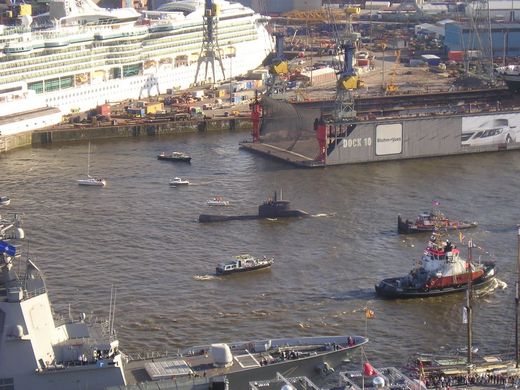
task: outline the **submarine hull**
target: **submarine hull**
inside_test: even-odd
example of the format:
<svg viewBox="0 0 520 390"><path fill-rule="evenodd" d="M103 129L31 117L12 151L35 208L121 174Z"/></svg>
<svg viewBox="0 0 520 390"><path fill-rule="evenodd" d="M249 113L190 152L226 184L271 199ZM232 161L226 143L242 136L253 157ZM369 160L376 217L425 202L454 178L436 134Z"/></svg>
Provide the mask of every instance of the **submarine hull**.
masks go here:
<svg viewBox="0 0 520 390"><path fill-rule="evenodd" d="M213 215L203 214L199 215L198 221L203 223L212 222L221 222L235 220L253 220L275 218L306 217L310 215L306 212L301 210L289 210L284 212L260 215L239 215L235 216L217 215Z"/></svg>

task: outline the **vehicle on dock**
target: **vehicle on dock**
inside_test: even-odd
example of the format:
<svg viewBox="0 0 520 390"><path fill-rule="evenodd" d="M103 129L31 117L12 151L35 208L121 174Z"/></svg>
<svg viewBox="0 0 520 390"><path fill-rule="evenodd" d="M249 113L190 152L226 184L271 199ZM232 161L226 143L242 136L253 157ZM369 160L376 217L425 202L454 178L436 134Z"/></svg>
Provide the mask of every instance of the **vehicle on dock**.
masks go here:
<svg viewBox="0 0 520 390"><path fill-rule="evenodd" d="M252 271L269 268L274 264L274 258L267 258L265 255L262 259L253 257L254 256L247 254L235 256L233 260L223 263L219 264L216 268L216 275L227 275L236 273Z"/></svg>
<svg viewBox="0 0 520 390"><path fill-rule="evenodd" d="M421 233L427 232L430 233L437 229L450 230L454 230L465 229L475 227L479 224L475 221L471 222L465 221L447 219L441 212L431 211L420 213L414 221L404 220L398 214L398 221L397 225L398 229L398 233L402 234Z"/></svg>
<svg viewBox="0 0 520 390"><path fill-rule="evenodd" d="M170 180L169 184L172 186L181 186L188 185L190 184L189 180L180 178L181 177L174 177L174 178Z"/></svg>
<svg viewBox="0 0 520 390"><path fill-rule="evenodd" d="M378 296L391 299L402 298L416 298L443 295L467 290L469 283L475 288L482 288L489 285L496 278L496 267L494 262L490 261L480 262L472 262L470 252L467 259L462 258L459 250L442 234L434 232L420 260L407 276L387 278L374 286ZM467 251L471 251L472 244L470 244Z"/></svg>
<svg viewBox="0 0 520 390"><path fill-rule="evenodd" d="M158 160L166 161L181 162L191 162L191 156L188 155L182 152L178 152L174 151L169 153L165 152L161 152L157 157Z"/></svg>
<svg viewBox="0 0 520 390"><path fill-rule="evenodd" d="M6 196L0 196L0 207L9 205L11 201L10 197Z"/></svg>

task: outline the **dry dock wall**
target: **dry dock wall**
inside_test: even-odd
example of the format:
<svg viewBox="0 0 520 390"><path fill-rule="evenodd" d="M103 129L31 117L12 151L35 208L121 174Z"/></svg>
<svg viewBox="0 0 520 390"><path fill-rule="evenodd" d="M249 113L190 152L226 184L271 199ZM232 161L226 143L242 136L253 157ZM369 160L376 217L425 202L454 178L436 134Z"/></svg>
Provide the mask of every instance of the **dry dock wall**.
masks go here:
<svg viewBox="0 0 520 390"><path fill-rule="evenodd" d="M230 119L216 120L173 122L148 122L132 123L120 125L95 126L85 125L78 125L71 127L61 125L44 129L27 132L6 136L0 136L0 153L26 146L34 146L44 144L67 142L72 142L90 139L103 139L133 137L171 135L187 133L231 131L250 131L252 125L250 118L228 118Z"/></svg>
<svg viewBox="0 0 520 390"><path fill-rule="evenodd" d="M520 148L520 112L502 112L486 114L462 115L458 116L418 118L408 119L381 119L354 123L348 134L342 137L329 137L328 152L325 165L330 165L440 156L495 151ZM334 128L328 130L334 133Z"/></svg>

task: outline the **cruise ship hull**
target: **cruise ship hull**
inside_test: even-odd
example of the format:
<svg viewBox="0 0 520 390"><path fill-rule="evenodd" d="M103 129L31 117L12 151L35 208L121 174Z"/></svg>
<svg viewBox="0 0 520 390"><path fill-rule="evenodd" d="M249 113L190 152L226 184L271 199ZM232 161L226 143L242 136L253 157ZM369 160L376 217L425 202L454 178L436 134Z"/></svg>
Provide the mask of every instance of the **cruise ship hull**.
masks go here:
<svg viewBox="0 0 520 390"><path fill-rule="evenodd" d="M93 21L95 15L109 12L98 7L89 0L71 4L71 8L79 8L75 15L62 17L62 13L48 19L60 24L44 29L27 29L23 36L16 31L6 28L0 32L0 48L3 59L0 65L0 116L26 111L29 103L38 100L38 108L51 107L60 110L62 115L86 111L106 103L143 99L206 84L215 84L246 73L260 65L272 49L272 40L266 28L267 19L241 4L223 1L219 5L220 18L216 17L214 29L215 49L214 57L204 54L204 3L193 0L184 0L171 3L173 8L166 11L147 11L141 16L132 8L110 10L115 16L109 23L105 20ZM56 119L20 124L12 127L10 134L55 124ZM63 2L54 1L50 10L63 8ZM69 10L61 10L65 15Z"/></svg>

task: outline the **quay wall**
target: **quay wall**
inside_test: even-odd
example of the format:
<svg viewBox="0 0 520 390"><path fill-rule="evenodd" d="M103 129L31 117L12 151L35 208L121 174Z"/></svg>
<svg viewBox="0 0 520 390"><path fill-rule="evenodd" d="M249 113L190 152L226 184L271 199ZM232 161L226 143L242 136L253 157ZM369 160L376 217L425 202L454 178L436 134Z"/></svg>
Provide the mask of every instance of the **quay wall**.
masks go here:
<svg viewBox="0 0 520 390"><path fill-rule="evenodd" d="M23 147L56 143L71 142L92 139L102 139L149 136L173 135L186 133L234 131L239 132L249 131L252 126L250 118L242 117L232 118L195 121L134 122L116 125L103 125L77 124L73 126L69 125L59 125L42 129L4 136L0 136L0 153Z"/></svg>

